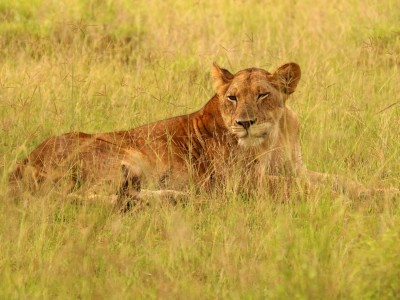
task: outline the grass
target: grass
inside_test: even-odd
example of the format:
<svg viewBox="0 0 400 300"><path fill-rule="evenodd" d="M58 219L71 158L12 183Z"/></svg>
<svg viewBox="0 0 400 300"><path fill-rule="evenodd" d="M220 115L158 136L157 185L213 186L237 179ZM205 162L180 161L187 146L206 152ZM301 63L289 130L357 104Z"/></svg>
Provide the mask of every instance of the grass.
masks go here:
<svg viewBox="0 0 400 300"><path fill-rule="evenodd" d="M152 121L192 111L202 106L213 94L209 71L213 60L235 72L253 65L271 70L288 61L300 63L304 77L289 103L300 114L303 156L308 169L348 175L369 185L400 186L400 98L400 5L398 1L288 1L182 1L67 1L0 1L0 163L2 167L0 189L0 298L128 298L341 299L394 299L400 297L400 209L398 200L372 198L360 201L330 194L327 186L307 197L282 203L265 196L247 199L224 190L221 194L193 197L187 206L156 205L133 214L118 214L102 203L75 205L52 193L40 197L28 194L7 196L7 175L16 163L47 137L71 131L98 132L127 129Z"/></svg>

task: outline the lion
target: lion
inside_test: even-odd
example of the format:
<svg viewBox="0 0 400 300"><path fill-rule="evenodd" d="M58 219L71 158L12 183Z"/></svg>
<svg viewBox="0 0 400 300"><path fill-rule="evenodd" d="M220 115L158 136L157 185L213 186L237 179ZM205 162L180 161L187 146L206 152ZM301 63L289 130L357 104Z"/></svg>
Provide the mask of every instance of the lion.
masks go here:
<svg viewBox="0 0 400 300"><path fill-rule="evenodd" d="M31 187L39 189L46 184L52 186L62 179L68 192L77 190L84 186L111 187L120 198L138 199L153 195L176 196L186 192L189 184L207 189L213 189L225 178L236 171L243 175L243 181L259 188L264 185L273 192L281 186L287 187L297 179L304 179L308 187L322 182L331 184L334 189L358 197L384 192L385 190L370 188L341 176L324 174L307 170L302 161L299 133L300 124L298 116L287 104L288 99L295 91L301 77L301 70L298 64L291 62L281 66L272 73L260 68L248 68L234 74L214 63L212 67L215 95L198 111L148 124L129 130L95 134L76 132L68 133L47 139L29 154L26 159L19 163L9 179L15 183L26 183ZM144 184L153 189L143 189Z"/></svg>

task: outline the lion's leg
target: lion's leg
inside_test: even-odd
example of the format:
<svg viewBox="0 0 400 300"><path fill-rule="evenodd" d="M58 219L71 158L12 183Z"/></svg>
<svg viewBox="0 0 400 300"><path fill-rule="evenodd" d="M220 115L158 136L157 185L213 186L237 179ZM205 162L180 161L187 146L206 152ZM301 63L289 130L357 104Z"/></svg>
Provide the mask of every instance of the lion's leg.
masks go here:
<svg viewBox="0 0 400 300"><path fill-rule="evenodd" d="M266 186L270 195L275 198L280 198L287 199L289 198L291 193L290 193L292 185L292 178L283 176L270 175L266 175L263 180L266 184Z"/></svg>
<svg viewBox="0 0 400 300"><path fill-rule="evenodd" d="M117 189L117 194L116 205L122 210L128 210L139 201L139 194L141 190L141 180L140 171L134 167L130 164L122 161L120 169L122 177L119 181Z"/></svg>
<svg viewBox="0 0 400 300"><path fill-rule="evenodd" d="M364 198L372 196L393 196L400 195L400 190L396 188L371 188L364 185L358 182L348 178L344 176L332 174L321 173L304 169L301 176L305 176L308 181L312 187L322 184L330 186L333 191L343 193L356 198Z"/></svg>
<svg viewBox="0 0 400 300"><path fill-rule="evenodd" d="M155 200L158 201L167 202L175 204L182 201L183 199L187 199L188 194L184 192L173 190L150 190L142 189L141 186L143 178L143 171L139 166L128 163L124 161L121 165L122 180L118 188L116 204L119 209L125 211L130 209L134 206L145 206Z"/></svg>
<svg viewBox="0 0 400 300"><path fill-rule="evenodd" d="M142 189L138 195L138 198L143 201L149 201L153 199L164 201L167 201L174 204L181 202L183 200L187 199L189 195L185 192L174 190L146 190Z"/></svg>
<svg viewBox="0 0 400 300"><path fill-rule="evenodd" d="M184 203L188 197L188 193L183 192L174 190L149 190L141 189L136 195L127 197L118 195L117 200L115 203L118 210L126 212L134 208L141 208L149 205L153 203L169 203L175 205L179 203Z"/></svg>
<svg viewBox="0 0 400 300"><path fill-rule="evenodd" d="M266 181L266 185L262 185L267 187L269 193L273 198L286 200L290 198L295 195L299 196L307 194L310 192L310 185L311 187L310 181L303 177L290 176L268 175L264 177Z"/></svg>

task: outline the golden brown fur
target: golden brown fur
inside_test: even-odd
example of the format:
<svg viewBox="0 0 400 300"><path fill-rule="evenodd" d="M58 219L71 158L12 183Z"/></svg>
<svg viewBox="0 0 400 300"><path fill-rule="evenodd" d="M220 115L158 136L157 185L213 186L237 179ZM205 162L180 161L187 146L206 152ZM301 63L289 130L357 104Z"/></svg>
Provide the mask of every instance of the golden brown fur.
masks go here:
<svg viewBox="0 0 400 300"><path fill-rule="evenodd" d="M140 197L143 185L173 193L180 193L167 190L184 191L191 181L199 187L211 188L232 171L241 168L243 173L250 174L250 181L259 184L281 184L292 178L302 178L313 184L322 181L332 182L337 189L341 188L355 195L377 192L352 181L338 177L307 171L302 165L299 137L299 122L297 116L286 104L288 98L295 90L301 76L300 67L293 62L280 67L272 74L264 70L255 68L246 69L234 74L214 64L212 72L216 93L200 111L145 125L131 130L97 134L89 134L74 132L50 138L37 147L16 169L10 178L17 183L25 181L39 189L44 185L57 183L63 178L68 184L67 188L72 191L84 184L88 186L109 186L123 196Z"/></svg>

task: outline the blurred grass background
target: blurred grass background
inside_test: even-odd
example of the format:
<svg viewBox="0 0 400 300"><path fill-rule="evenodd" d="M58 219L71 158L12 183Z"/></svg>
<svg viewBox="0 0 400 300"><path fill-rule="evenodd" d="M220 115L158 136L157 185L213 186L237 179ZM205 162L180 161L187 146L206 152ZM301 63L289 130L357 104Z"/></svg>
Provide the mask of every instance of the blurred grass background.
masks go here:
<svg viewBox="0 0 400 300"><path fill-rule="evenodd" d="M40 197L27 194L17 200L7 195L7 175L16 163L47 137L71 131L98 132L128 129L149 122L199 109L213 94L210 69L213 60L234 72L252 66L273 70L287 61L299 62L303 72L302 81L288 103L300 114L303 155L306 166L314 170L344 174L372 185L400 187L399 151L400 147L400 2L396 0L374 1L283 0L279 2L246 0L194 1L89 1L78 0L66 1L39 0L15 2L0 0L0 165L1 169L0 202L0 298L208 298L339 299L394 299L400 297L400 213L398 200L370 199L360 202L341 196L335 197L323 190L300 201L279 203L267 197L244 199L238 195L205 195L191 201L186 207L161 205L128 215L115 214L105 204L76 206L53 194Z"/></svg>

